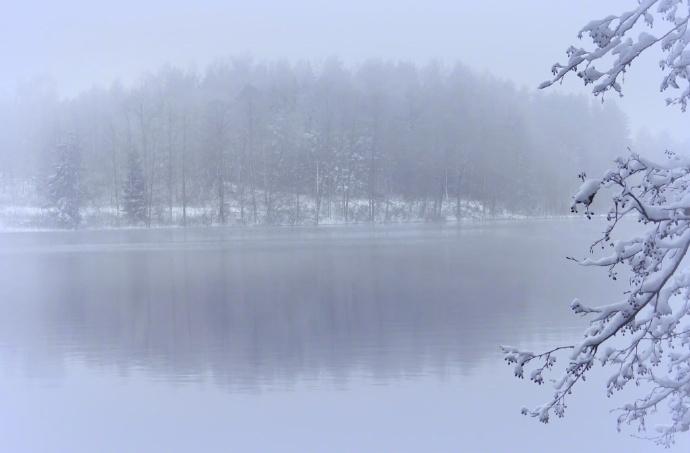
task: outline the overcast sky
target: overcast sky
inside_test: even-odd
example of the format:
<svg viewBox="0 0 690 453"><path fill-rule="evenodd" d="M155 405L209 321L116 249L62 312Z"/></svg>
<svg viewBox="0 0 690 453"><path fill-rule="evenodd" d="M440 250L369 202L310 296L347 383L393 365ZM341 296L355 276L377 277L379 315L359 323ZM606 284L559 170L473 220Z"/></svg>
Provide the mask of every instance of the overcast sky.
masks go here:
<svg viewBox="0 0 690 453"><path fill-rule="evenodd" d="M7 2L0 13L0 89L7 94L21 80L39 75L52 77L61 94L72 95L95 84L105 85L117 79L127 83L165 63L201 67L216 58L248 53L259 59L279 58L320 60L336 55L353 65L371 56L424 63L432 58L450 62L460 61L480 71L484 70L532 88L548 77L551 63L564 59L564 49L576 40L577 31L589 20L631 8L637 0L525 0L521 1L457 0L364 0L330 1L308 0L197 1L165 0L123 0L104 2L94 0L26 1ZM689 138L688 115L665 105L658 89L661 78L656 55L650 55L632 68L624 86L626 96L619 104L629 116L634 129L644 126L653 131L666 130L677 138ZM585 93L575 77L561 89Z"/></svg>

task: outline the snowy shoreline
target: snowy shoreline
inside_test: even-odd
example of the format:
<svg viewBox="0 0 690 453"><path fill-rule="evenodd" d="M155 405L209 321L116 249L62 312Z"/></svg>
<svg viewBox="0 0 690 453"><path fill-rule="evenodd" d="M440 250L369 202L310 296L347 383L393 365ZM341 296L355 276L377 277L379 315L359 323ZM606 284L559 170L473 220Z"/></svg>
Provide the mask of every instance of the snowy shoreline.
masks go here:
<svg viewBox="0 0 690 453"><path fill-rule="evenodd" d="M362 220L345 221L341 218L322 218L317 225L312 219L305 219L297 223L280 222L276 223L244 223L233 221L224 224L217 222L201 222L198 216L189 216L187 225L183 225L179 222L173 223L153 223L149 226L110 223L106 221L110 216L85 215L88 220L76 228L61 228L42 224L38 219L45 218L47 210L39 208L14 208L0 207L0 233L45 232L136 230L199 229L226 228L240 230L250 230L276 228L341 228L371 226L381 227L409 225L444 225L448 226L459 225L475 225L485 223L521 222L536 221L567 220L579 219L583 216L573 214L531 215L512 214L505 212L498 215L467 215L458 219L452 215L448 215L443 218L434 219L416 218L395 218L387 220L379 219L373 222ZM23 216L7 216L10 212L15 214L19 211L23 211ZM34 212L34 215L26 215L27 212ZM36 215L36 210L41 213Z"/></svg>

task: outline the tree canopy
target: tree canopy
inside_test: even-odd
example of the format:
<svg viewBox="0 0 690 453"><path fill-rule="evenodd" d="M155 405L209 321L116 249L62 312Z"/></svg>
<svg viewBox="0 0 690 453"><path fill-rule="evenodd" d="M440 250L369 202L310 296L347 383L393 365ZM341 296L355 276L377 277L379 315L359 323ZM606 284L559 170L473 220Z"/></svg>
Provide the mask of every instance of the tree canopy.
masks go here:
<svg viewBox="0 0 690 453"><path fill-rule="evenodd" d="M371 60L349 67L334 58L319 64L233 59L219 61L202 71L187 71L167 66L133 84L91 89L71 98L59 98L44 84L33 85L0 109L15 112L0 124L0 197L6 203L42 205L41 183L55 163L54 144L67 135L76 137L82 156L82 209L113 213L125 222L132 219L125 205L132 152L140 159L147 224L183 224L191 214L195 220L212 223L300 223L328 221L372 221L461 218L467 215L528 214L559 214L568 212L567 198L577 174L572 168L600 171L628 141L626 118L617 107L581 97L530 91L486 74L479 74L459 64L452 66L435 63L422 66L409 63Z"/></svg>

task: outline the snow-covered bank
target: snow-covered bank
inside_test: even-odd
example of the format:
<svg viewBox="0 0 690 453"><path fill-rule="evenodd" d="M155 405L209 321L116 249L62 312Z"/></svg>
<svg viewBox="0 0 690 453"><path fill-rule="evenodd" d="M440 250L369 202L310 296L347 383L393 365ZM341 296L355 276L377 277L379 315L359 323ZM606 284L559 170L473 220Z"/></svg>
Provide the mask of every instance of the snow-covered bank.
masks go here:
<svg viewBox="0 0 690 453"><path fill-rule="evenodd" d="M184 210L179 206L153 213L149 225L142 224L134 225L128 223L123 213L114 207L87 207L81 209L81 222L78 229L150 228L194 226L267 226L312 226L317 224L314 203L309 200L303 202L298 210L293 208L277 211L272 222L267 220L263 212L258 213L254 222L253 212L244 212L244 222L239 207L231 205L227 207L226 223L219 222L217 207L211 206L188 207ZM397 200L381 205L373 223L379 224L398 223L424 223L435 222L442 223L473 222L485 220L512 220L563 217L559 215L528 215L512 213L506 210L492 210L475 201L461 201L459 205L455 203L446 203L439 209L435 208L432 202L409 202ZM33 206L0 206L0 231L34 231L59 229L55 222L55 214L53 209ZM347 219L340 203L324 203L321 207L317 225L343 225L371 223L368 217L367 205L366 201L350 201Z"/></svg>

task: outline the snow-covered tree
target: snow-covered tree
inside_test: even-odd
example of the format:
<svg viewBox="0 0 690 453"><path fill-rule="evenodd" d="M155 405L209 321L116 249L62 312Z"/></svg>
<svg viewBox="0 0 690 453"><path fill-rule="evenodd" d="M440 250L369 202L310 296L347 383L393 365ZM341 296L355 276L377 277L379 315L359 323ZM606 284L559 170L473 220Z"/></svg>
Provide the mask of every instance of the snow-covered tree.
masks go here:
<svg viewBox="0 0 690 453"><path fill-rule="evenodd" d="M68 228L76 228L80 222L80 173L81 161L79 149L73 139L60 144L56 147L57 153L55 164L47 182L48 198L54 210L57 225Z"/></svg>
<svg viewBox="0 0 690 453"><path fill-rule="evenodd" d="M183 224L216 222L263 223L303 223L327 218L331 221L443 220L452 214L469 217L494 213L550 214L567 212L572 167L600 172L628 144L625 117L615 105L556 93L537 95L463 66L434 63L427 65L372 60L355 68L333 59L319 64L234 59L218 61L199 71L163 67L132 85L89 90L65 99L42 95L40 86L29 86L17 100L17 105L0 100L0 198L19 204L37 204L36 181L45 182L46 151L56 131L68 126L80 139L82 204L123 213L123 189L128 172L127 153L135 150L141 160L146 196L146 222L175 223L179 207ZM106 217L91 217L91 223L110 220Z"/></svg>
<svg viewBox="0 0 690 453"><path fill-rule="evenodd" d="M556 373L553 396L544 404L533 409L523 409L523 413L548 423L551 415L563 416L567 399L596 363L601 363L613 372L605 384L609 395L633 383L644 389L639 398L619 408L618 425L632 424L645 431L649 415L661 408L666 410L667 421L648 436L665 445L671 445L676 433L690 430L690 279L690 270L684 260L690 245L690 158L668 153L664 160L656 163L631 151L627 156L617 159L614 167L596 179L581 175L583 182L572 203L573 213L583 206L585 215L591 217L590 206L596 196L609 198L608 225L601 238L592 244L589 257L573 260L582 265L604 267L612 279L617 279L619 267L626 267L630 285L622 300L599 306L589 306L576 300L570 306L575 313L589 318L589 324L580 343L560 346L544 352L523 351L513 347L502 347L507 362L514 365L515 375L522 378L526 373L534 383L545 383L547 373ZM690 97L689 73L690 61L688 20L690 9L689 0L642 0L630 11L590 22L579 33L591 39L592 48L570 47L567 52L569 59L567 63L553 65L553 79L541 85L547 87L575 71L588 84L594 84L593 94L598 95L611 90L622 94L622 77L640 54L657 44L663 50L661 91L673 92L666 103L678 105L685 111ZM630 216L642 225L642 234L632 237L619 237L622 220ZM565 363L560 369L555 358L565 355ZM643 28L636 37L630 36Z"/></svg>
<svg viewBox="0 0 690 453"><path fill-rule="evenodd" d="M140 224L146 222L147 216L146 184L144 176L141 159L137 153L133 151L129 153L127 163L127 173L125 183L123 190L123 207L126 218L132 224Z"/></svg>

